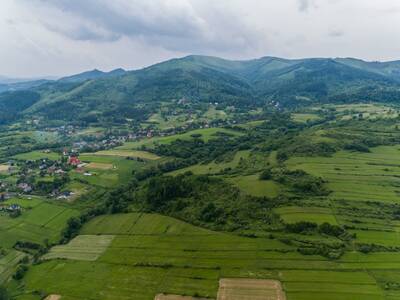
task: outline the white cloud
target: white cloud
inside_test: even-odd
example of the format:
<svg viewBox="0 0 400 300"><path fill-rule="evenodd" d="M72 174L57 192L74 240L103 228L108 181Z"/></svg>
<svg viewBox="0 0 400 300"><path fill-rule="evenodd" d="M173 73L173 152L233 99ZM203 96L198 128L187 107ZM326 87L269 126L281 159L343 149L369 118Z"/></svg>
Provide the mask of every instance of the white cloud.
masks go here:
<svg viewBox="0 0 400 300"><path fill-rule="evenodd" d="M2 61L0 74L16 76L32 76L48 74L62 75L94 68L110 69L118 67L137 68L169 58L193 53L214 55L238 59L269 55L291 57L330 56L352 56L368 59L396 59L400 51L400 17L400 3L396 0L269 0L263 1L253 0L74 0L3 0L0 15L0 57Z"/></svg>

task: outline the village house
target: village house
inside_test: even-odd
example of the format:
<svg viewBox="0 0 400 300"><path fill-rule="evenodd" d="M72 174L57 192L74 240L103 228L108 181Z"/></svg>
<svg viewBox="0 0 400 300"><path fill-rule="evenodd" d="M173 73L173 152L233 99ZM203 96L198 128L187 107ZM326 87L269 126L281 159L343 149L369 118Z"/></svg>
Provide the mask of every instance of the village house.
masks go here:
<svg viewBox="0 0 400 300"><path fill-rule="evenodd" d="M25 183L21 183L16 186L24 192L24 193L28 193L32 191L32 188L29 184Z"/></svg>
<svg viewBox="0 0 400 300"><path fill-rule="evenodd" d="M68 164L72 166L79 166L77 165L81 164L81 162L78 157L74 156L70 156L68 160Z"/></svg>

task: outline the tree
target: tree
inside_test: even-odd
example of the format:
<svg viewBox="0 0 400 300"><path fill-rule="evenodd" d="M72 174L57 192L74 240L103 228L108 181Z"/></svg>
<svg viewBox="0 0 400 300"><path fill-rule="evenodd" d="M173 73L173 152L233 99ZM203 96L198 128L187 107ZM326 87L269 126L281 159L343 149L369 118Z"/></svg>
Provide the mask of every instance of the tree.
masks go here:
<svg viewBox="0 0 400 300"><path fill-rule="evenodd" d="M10 298L8 293L5 287L0 286L0 300L9 300Z"/></svg>

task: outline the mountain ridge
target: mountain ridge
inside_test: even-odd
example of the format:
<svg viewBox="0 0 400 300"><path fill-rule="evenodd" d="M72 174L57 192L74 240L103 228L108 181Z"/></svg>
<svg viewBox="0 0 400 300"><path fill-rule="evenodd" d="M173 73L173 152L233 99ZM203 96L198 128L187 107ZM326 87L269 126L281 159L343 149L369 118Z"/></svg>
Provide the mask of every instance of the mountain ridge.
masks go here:
<svg viewBox="0 0 400 300"><path fill-rule="evenodd" d="M170 103L182 98L188 99L193 102L203 103L216 102L220 103L221 107L230 106L248 109L262 106L268 103L278 103L282 106L297 106L315 102L390 101L400 101L400 61L384 62L371 62L350 58L331 58L289 59L267 56L250 60L228 60L212 56L191 55L169 60L137 70L128 71L121 69L104 72L96 69L65 77L58 80L45 82L26 88L28 90L39 95L39 100L31 101L32 105L19 112L21 116L36 114L48 119L75 120L96 119L115 114L122 118L143 118L144 111L158 108L164 103Z"/></svg>

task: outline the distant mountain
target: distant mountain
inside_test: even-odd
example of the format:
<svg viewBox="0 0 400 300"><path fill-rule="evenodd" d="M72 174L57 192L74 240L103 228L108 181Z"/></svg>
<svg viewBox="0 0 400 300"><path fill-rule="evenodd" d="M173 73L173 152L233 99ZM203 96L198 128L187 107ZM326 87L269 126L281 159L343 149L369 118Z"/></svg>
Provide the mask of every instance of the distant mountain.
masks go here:
<svg viewBox="0 0 400 300"><path fill-rule="evenodd" d="M66 77L59 79L59 81L64 82L80 82L88 80L96 79L101 78L119 76L123 75L127 72L126 71L120 68L108 72L104 72L97 69L91 70L93 71L88 71L78 74Z"/></svg>
<svg viewBox="0 0 400 300"><path fill-rule="evenodd" d="M40 115L48 119L92 121L103 119L144 119L163 103L169 103L184 98L193 103L202 103L217 102L222 106L232 106L242 109L251 109L270 103L279 103L280 107L306 105L312 103L370 101L392 102L400 100L400 62L367 62L351 58L316 58L291 60L273 57L263 57L258 59L243 61L233 61L214 57L193 55L182 58L169 60L140 70L130 71L119 69L108 72L94 70L63 78L57 81L46 82L26 88L40 95L40 99L22 110L20 115L31 114Z"/></svg>

